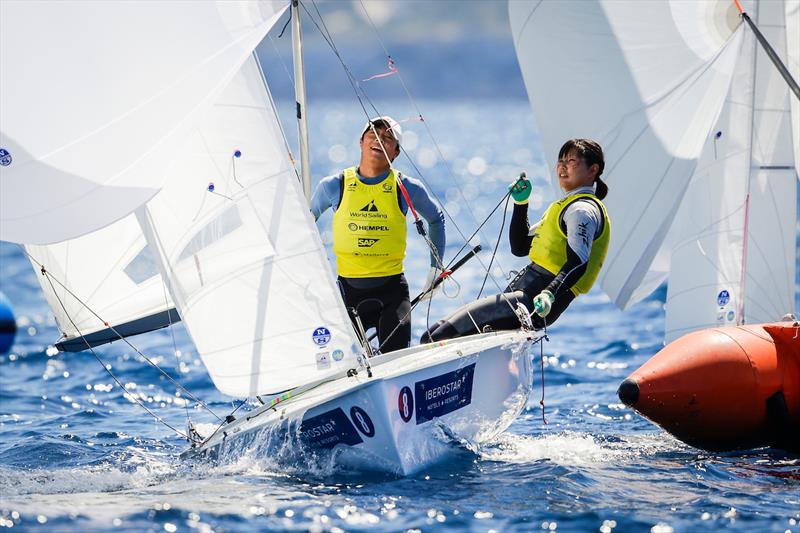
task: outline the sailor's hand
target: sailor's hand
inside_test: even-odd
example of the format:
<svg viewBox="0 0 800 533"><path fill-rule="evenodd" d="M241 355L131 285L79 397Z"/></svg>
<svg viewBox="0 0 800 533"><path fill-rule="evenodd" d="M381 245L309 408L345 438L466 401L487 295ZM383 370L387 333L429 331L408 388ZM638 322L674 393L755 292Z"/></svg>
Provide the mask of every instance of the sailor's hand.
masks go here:
<svg viewBox="0 0 800 533"><path fill-rule="evenodd" d="M432 288L439 275L441 271L436 267L431 267L428 273L424 286L424 295L420 299L420 301L428 300L432 298L433 294L438 291L441 286L441 283L437 288Z"/></svg>
<svg viewBox="0 0 800 533"><path fill-rule="evenodd" d="M534 313L542 317L546 317L550 312L554 299L553 295L549 290L544 290L537 295L533 300Z"/></svg>
<svg viewBox="0 0 800 533"><path fill-rule="evenodd" d="M527 178L525 172L522 172L518 178L508 186L508 188L515 203L520 205L528 203L532 188L530 182Z"/></svg>

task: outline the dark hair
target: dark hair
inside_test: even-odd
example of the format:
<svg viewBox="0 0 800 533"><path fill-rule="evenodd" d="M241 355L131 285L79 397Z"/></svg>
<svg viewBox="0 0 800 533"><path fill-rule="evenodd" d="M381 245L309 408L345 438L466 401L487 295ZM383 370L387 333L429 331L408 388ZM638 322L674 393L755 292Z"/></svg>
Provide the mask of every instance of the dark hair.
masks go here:
<svg viewBox="0 0 800 533"><path fill-rule="evenodd" d="M589 139L578 138L568 140L564 143L559 152L558 158L561 159L573 152L578 154L586 163L589 166L597 164L599 168L595 181L596 186L595 195L602 200L608 194L608 186L600 177L603 172L605 163L602 148L597 142Z"/></svg>

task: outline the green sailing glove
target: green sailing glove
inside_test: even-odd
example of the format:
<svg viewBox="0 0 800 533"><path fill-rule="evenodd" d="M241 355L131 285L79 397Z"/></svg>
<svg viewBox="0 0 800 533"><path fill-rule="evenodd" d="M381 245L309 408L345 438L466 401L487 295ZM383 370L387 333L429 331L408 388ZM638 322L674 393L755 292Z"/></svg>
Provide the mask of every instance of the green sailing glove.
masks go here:
<svg viewBox="0 0 800 533"><path fill-rule="evenodd" d="M526 177L526 173L522 172L517 180L510 184L508 188L515 203L520 205L528 203L530 194L532 189L530 181Z"/></svg>
<svg viewBox="0 0 800 533"><path fill-rule="evenodd" d="M542 317L546 317L550 312L554 299L553 295L549 290L544 290L537 295L533 300L534 313Z"/></svg>

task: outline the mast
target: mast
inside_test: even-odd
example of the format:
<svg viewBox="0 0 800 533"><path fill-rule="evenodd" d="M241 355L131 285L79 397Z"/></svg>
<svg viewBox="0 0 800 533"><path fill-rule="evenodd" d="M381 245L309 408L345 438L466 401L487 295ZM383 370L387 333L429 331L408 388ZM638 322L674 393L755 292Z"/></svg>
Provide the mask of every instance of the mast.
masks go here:
<svg viewBox="0 0 800 533"><path fill-rule="evenodd" d="M291 0L292 38L292 44L295 86L296 114L298 122L298 128L302 184L306 200L310 202L311 194L311 185L310 162L308 143L308 130L306 114L306 94L303 61L301 24L300 17L299 0Z"/></svg>

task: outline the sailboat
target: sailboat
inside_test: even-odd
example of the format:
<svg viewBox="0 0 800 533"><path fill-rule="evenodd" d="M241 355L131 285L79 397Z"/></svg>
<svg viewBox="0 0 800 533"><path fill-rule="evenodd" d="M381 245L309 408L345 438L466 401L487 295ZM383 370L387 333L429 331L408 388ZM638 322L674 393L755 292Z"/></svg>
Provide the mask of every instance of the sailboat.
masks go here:
<svg viewBox="0 0 800 533"><path fill-rule="evenodd" d="M103 343L183 322L216 388L226 395L258 402L259 408L229 416L205 436L191 423L185 435L192 445L186 456L218 456L259 446L277 433L312 450L327 450L344 460L398 474L411 474L447 455L454 444L479 445L506 429L526 405L532 377L529 348L541 335L528 329L480 334L369 357L346 312L306 199L309 182L302 67L295 62L301 138L302 181L290 155L255 48L288 9L287 1L222 2L128 4L3 2L0 144L5 155L0 172L0 239L24 244L63 336L58 345L63 350L94 350ZM298 1L291 2L296 58L301 57ZM39 42L60 43L42 55ZM136 36L147 26L146 44ZM36 57L38 70L26 66Z"/></svg>
<svg viewBox="0 0 800 533"><path fill-rule="evenodd" d="M545 154L553 156L563 139L577 136L594 138L605 148L610 192L606 203L615 231L600 281L604 291L619 308L627 309L667 280L665 341L673 342L622 383L619 398L684 441L699 447L716 450L800 442L800 368L797 363L799 325L794 317L796 267L797 185L800 157L800 93L794 80L800 79L800 1L735 0L638 2L600 0L588 2L509 2L515 44L531 103L540 127ZM764 42L785 65L773 60Z"/></svg>

